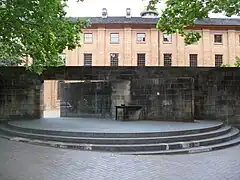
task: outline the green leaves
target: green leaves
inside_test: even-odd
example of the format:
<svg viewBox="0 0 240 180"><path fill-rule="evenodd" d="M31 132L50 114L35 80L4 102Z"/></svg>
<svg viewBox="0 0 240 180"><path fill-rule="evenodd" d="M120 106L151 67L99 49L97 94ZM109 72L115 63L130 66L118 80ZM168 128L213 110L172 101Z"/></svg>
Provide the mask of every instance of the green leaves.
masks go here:
<svg viewBox="0 0 240 180"><path fill-rule="evenodd" d="M236 57L236 61L234 65L237 67L240 67L240 57Z"/></svg>
<svg viewBox="0 0 240 180"><path fill-rule="evenodd" d="M178 33L185 38L185 44L192 44L198 42L201 37L199 33L191 31L186 31L184 27L190 26L194 26L194 22L197 20L201 20L207 18L209 13L213 12L214 13L222 13L229 17L233 15L240 15L240 0L165 0L166 8L161 12L157 27L161 31L169 34ZM156 5L162 0L150 0L147 9L150 10L155 10Z"/></svg>
<svg viewBox="0 0 240 180"><path fill-rule="evenodd" d="M235 60L234 66L236 67L240 67L240 57L237 57L236 55ZM229 64L222 64L221 67L231 67L231 65Z"/></svg>
<svg viewBox="0 0 240 180"><path fill-rule="evenodd" d="M200 33L193 31L185 31L183 34L185 43L186 45L190 45L195 43L199 41L201 37Z"/></svg>
<svg viewBox="0 0 240 180"><path fill-rule="evenodd" d="M46 1L42 0L0 0L0 51L0 59L6 59L6 57L18 57L23 58L26 56L30 56L33 60L34 63L28 69L35 71L33 72L41 73L44 69L46 67L63 65L60 55L66 47L71 50L79 45L81 29L89 25L85 19L80 19L74 22L69 18L65 17L66 13L64 10L67 1L57 0Z"/></svg>

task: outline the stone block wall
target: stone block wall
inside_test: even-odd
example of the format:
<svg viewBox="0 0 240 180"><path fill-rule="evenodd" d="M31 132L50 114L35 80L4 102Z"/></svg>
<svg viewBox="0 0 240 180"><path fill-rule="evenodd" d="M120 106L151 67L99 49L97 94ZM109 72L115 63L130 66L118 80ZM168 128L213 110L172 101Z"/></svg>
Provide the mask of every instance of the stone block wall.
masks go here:
<svg viewBox="0 0 240 180"><path fill-rule="evenodd" d="M122 80L107 82L64 83L62 89L62 103L68 103L73 107L61 107L61 117L110 117L115 118L116 106L122 106L120 104L141 106L142 108L137 112L133 113L131 118L137 120L156 120L179 121L193 121L193 94L192 89L193 83L192 78L170 78L142 79ZM121 111L117 115L122 116Z"/></svg>
<svg viewBox="0 0 240 180"><path fill-rule="evenodd" d="M111 116L111 91L110 84L107 82L100 81L98 82L89 82L67 83L62 83L61 86L61 96L62 98L60 104L61 104L60 109L60 113L61 117L96 117L100 118L101 117L106 117L104 118ZM72 107L68 107L69 104Z"/></svg>
<svg viewBox="0 0 240 180"><path fill-rule="evenodd" d="M20 72L15 68L11 68L7 70L0 69L0 120L38 118L42 117L43 104L43 83L40 79L70 80L78 77L79 79L102 80L94 83L91 82L79 84L69 83L63 92L62 96L64 101L69 101L73 108L66 110L62 110L62 116L100 117L112 117L115 112L115 106L123 103L127 105L140 105L143 107L139 113L137 119L146 120L157 120L190 121L194 119L215 120L223 120L235 124L240 124L240 68L178 68L134 67L115 67L112 69L109 67L73 68L66 67L55 71L51 69L41 77L30 75L23 70Z"/></svg>
<svg viewBox="0 0 240 180"><path fill-rule="evenodd" d="M199 72L195 79L195 102L194 100L195 108L195 119L205 119L222 120L227 121L231 123L240 123L239 117L240 113L240 71L236 69L234 70L226 70L225 71L215 70L204 72Z"/></svg>
<svg viewBox="0 0 240 180"><path fill-rule="evenodd" d="M178 121L193 121L193 115L194 111L193 106L193 93L192 89L193 83L192 78L180 77L178 78L166 78L144 79L136 79L132 81L131 92L131 100L132 98L131 104L135 105L139 105L143 107L139 119L146 120L155 120Z"/></svg>
<svg viewBox="0 0 240 180"><path fill-rule="evenodd" d="M1 76L0 81L0 121L12 120L31 119L37 119L42 117L43 113L43 82L38 79L37 79L23 75L13 77Z"/></svg>

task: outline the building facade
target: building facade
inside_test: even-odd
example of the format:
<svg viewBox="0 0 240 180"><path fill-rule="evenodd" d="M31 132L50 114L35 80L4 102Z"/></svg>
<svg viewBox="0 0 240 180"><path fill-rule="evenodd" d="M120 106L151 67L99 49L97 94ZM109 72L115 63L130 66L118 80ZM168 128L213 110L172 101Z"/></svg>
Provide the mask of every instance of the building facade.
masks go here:
<svg viewBox="0 0 240 180"><path fill-rule="evenodd" d="M159 31L155 28L159 17L156 12L143 12L140 17L131 17L130 9L126 9L126 16L120 17L109 17L106 9L103 8L102 17L95 17L87 18L91 21L91 26L83 30L82 37L81 46L72 51L67 50L62 54L65 58L66 62L66 66L175 66L198 67L218 67L224 64L234 65L236 56L240 56L240 19L221 19L219 18L196 21L195 25L185 29L198 31L202 37L199 42L192 45L185 45L183 37L177 34L169 35ZM58 82L48 81L44 85L44 96L45 105L51 108L57 107L59 103Z"/></svg>

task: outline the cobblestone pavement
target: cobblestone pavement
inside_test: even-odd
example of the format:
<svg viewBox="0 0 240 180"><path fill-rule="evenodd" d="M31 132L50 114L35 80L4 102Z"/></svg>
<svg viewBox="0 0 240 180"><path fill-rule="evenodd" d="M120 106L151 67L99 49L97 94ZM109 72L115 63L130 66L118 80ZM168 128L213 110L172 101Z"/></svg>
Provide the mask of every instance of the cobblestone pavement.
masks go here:
<svg viewBox="0 0 240 180"><path fill-rule="evenodd" d="M124 156L115 154L94 152L88 152L69 150L59 149L33 145L0 139L0 180L240 180L240 146L233 147L228 149L206 153L185 155L157 156Z"/></svg>

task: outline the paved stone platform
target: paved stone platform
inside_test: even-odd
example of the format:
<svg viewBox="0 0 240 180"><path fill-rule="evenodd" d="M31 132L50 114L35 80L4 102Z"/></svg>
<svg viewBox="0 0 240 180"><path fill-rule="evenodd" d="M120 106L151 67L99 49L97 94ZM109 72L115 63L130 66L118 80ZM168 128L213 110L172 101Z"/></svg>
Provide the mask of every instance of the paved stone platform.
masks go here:
<svg viewBox="0 0 240 180"><path fill-rule="evenodd" d="M185 123L179 122L174 122L152 121L131 121L129 122L117 121L110 119L105 119L83 118L43 118L43 119L27 121L15 121L9 122L9 124L20 127L26 128L46 130L64 131L81 132L89 132L112 133L130 133L153 132L159 132L180 131L202 129L214 127L222 124L222 122L214 121L196 121L191 123L183 122Z"/></svg>

